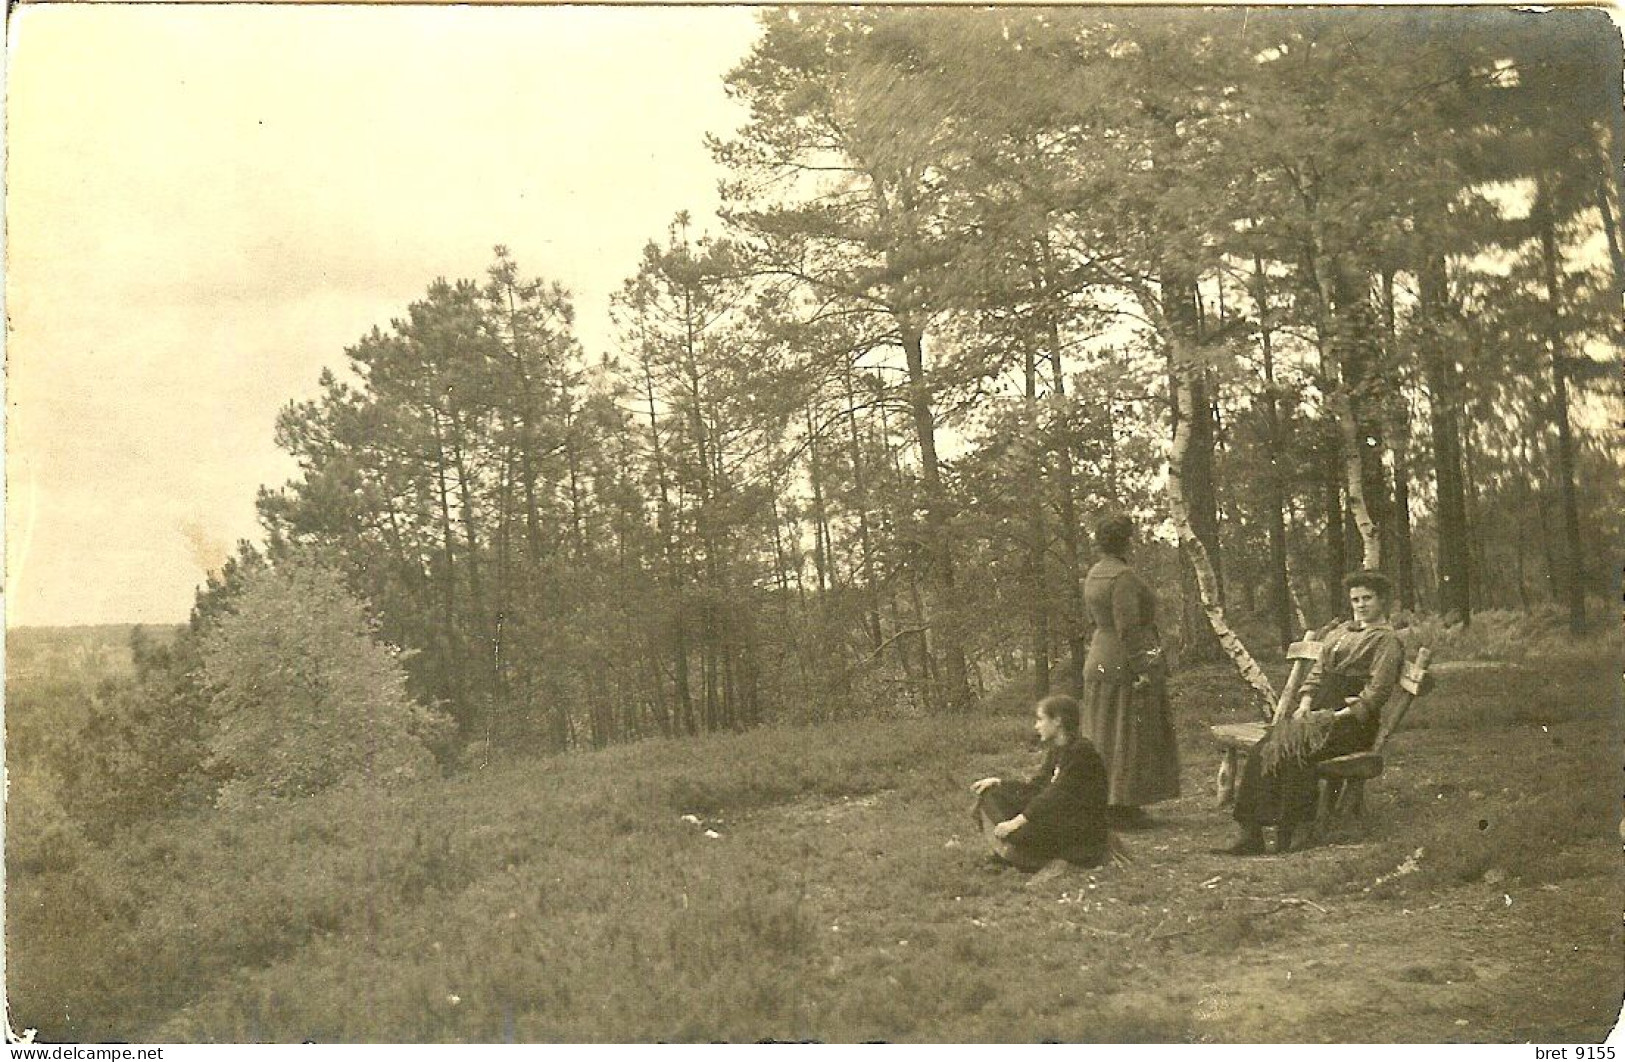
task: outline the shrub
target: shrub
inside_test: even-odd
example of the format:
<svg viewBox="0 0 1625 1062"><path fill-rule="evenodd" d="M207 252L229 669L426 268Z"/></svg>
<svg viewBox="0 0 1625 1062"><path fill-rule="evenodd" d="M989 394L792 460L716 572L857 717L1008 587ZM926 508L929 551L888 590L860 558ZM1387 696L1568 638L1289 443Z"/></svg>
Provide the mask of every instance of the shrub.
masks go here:
<svg viewBox="0 0 1625 1062"><path fill-rule="evenodd" d="M11 873L37 873L52 870L66 870L76 865L85 848L85 842L79 827L63 808L59 798L60 784L44 769L30 768L13 773L9 781L9 794L6 807L6 862Z"/></svg>
<svg viewBox="0 0 1625 1062"><path fill-rule="evenodd" d="M1473 614L1470 624L1450 623L1443 617L1429 614L1411 618L1404 636L1408 646L1426 645L1433 648L1436 660L1548 661L1552 659L1595 655L1601 647L1599 636L1577 637L1568 630L1566 620L1553 608L1547 607L1526 612L1515 610L1489 610Z"/></svg>
<svg viewBox="0 0 1625 1062"><path fill-rule="evenodd" d="M185 673L145 668L135 679L104 680L77 735L80 754L63 768L69 809L94 840L103 841L118 829L158 815L207 805L217 785L205 771L204 727L207 700L194 689Z"/></svg>
<svg viewBox="0 0 1625 1062"><path fill-rule="evenodd" d="M336 574L309 560L296 560L249 574L230 610L216 620L203 636L201 676L209 693L213 728L208 740L212 766L226 778L217 802L223 807L252 805L266 800L300 796L338 785L383 785L424 777L434 764L427 745L447 724L443 718L417 704L406 694L404 673L395 652L375 641L363 605L347 591Z"/></svg>

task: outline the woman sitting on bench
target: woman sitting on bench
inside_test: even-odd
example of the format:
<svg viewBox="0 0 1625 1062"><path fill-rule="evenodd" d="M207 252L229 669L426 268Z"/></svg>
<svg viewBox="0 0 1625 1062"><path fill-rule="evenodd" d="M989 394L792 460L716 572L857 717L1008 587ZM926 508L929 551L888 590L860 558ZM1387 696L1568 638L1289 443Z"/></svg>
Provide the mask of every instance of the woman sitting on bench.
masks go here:
<svg viewBox="0 0 1625 1062"><path fill-rule="evenodd" d="M1273 725L1264 739L1249 752L1236 795L1234 815L1243 833L1225 852L1239 856L1264 852L1263 827L1274 824L1278 830L1278 850L1287 852L1295 838L1300 849L1310 841L1318 789L1316 766L1321 761L1371 748L1379 732L1381 709L1397 686L1404 663L1404 649L1388 618L1392 585L1381 573L1361 572L1344 579L1354 618L1337 626L1325 638L1326 647L1304 682L1297 712Z"/></svg>
<svg viewBox="0 0 1625 1062"><path fill-rule="evenodd" d="M1078 701L1068 695L1052 695L1037 702L1034 727L1047 751L1042 767L1031 783L1007 783L995 777L978 780L972 787L977 796L975 817L995 856L1023 870L1039 870L1056 858L1091 867L1103 863L1111 850L1106 814L1107 778L1105 766L1094 746L1080 734Z"/></svg>

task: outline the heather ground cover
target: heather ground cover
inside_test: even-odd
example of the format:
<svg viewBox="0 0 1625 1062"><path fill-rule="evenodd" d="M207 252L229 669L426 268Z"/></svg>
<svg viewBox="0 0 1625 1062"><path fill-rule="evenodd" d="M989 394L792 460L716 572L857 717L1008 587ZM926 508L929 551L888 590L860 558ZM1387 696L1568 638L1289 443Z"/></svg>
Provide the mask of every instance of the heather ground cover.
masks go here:
<svg viewBox="0 0 1625 1062"><path fill-rule="evenodd" d="M1030 770L1024 693L1007 689L971 715L781 727L502 762L384 794L331 792L262 811L214 812L147 823L106 846L81 840L59 859L13 861L8 893L8 976L13 1022L51 1040L819 1040L998 1041L1600 1041L1613 1026L1621 996L1618 708L1610 658L1592 654L1553 665L1445 666L1437 691L1418 708L1371 793L1369 816L1308 853L1240 860L1210 852L1229 837L1227 813L1213 806L1207 724L1247 717L1235 681L1219 670L1176 677L1185 796L1157 808L1159 826L1127 836L1130 865L1025 876L988 863L969 824L967 782L984 774Z"/></svg>

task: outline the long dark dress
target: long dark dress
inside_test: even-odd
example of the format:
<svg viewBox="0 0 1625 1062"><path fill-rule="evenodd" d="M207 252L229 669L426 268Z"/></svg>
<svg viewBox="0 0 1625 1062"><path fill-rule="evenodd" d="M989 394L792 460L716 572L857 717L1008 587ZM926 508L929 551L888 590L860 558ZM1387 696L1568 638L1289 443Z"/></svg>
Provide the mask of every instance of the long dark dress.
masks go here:
<svg viewBox="0 0 1625 1062"><path fill-rule="evenodd" d="M1108 556L1093 566L1085 581L1085 603L1096 627L1084 665L1082 680L1082 730L1099 751L1108 771L1110 805L1136 807L1179 796L1179 758L1167 698L1165 665L1155 618L1155 595L1124 560ZM1137 689L1133 683L1142 676L1147 681Z"/></svg>
<svg viewBox="0 0 1625 1062"><path fill-rule="evenodd" d="M1243 825L1293 828L1314 818L1318 785L1315 766L1324 760L1371 748L1379 731L1381 709L1398 684L1405 650L1390 624L1380 622L1356 629L1352 623L1341 624L1328 635L1326 651L1308 675L1300 694L1311 697L1310 716L1281 720L1249 754L1238 785L1233 816ZM1347 717L1333 718L1328 713L1345 707L1347 698L1358 698Z"/></svg>
<svg viewBox="0 0 1625 1062"><path fill-rule="evenodd" d="M1087 866L1102 864L1107 854L1109 833L1106 818L1106 771L1098 753L1087 740L1081 739L1049 751L1040 769L1030 782L1002 782L979 794L975 811L979 825L1000 857L1022 869L1036 870L1056 858ZM992 827L1019 814L1024 815L1027 821L1002 840L991 838Z"/></svg>

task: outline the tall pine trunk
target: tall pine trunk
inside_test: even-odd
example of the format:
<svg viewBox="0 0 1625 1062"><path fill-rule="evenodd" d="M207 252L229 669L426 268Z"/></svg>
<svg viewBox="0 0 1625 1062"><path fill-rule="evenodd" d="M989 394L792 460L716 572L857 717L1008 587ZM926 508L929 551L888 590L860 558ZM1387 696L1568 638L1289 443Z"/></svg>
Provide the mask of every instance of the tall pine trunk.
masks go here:
<svg viewBox="0 0 1625 1062"><path fill-rule="evenodd" d="M1201 341L1197 285L1195 276L1172 269L1162 282L1161 294L1168 325L1189 360L1182 367L1170 344L1171 396L1186 395L1171 406L1175 437L1181 441L1178 470L1182 503L1195 541L1200 543L1211 584L1206 586L1191 547L1181 535L1180 551L1183 571L1181 660L1193 662L1222 659L1224 652L1206 612L1210 605L1224 608L1224 588L1218 536L1218 519L1213 456L1215 436L1212 408L1207 392L1206 369L1194 355Z"/></svg>
<svg viewBox="0 0 1625 1062"><path fill-rule="evenodd" d="M908 398L921 460L921 473L928 538L928 567L935 592L931 619L942 664L941 706L953 712L968 708L972 700L968 677L968 664L960 623L955 564L945 487L942 481L936 441L936 426L929 383L924 366L923 334L916 325L900 314L898 320L909 379Z"/></svg>
<svg viewBox="0 0 1625 1062"><path fill-rule="evenodd" d="M467 727L471 722L464 671L465 654L461 634L461 618L457 612L458 552L450 499L449 464L444 451L438 410L430 400L427 410L431 431L436 509L443 567L441 595L444 614L440 621L445 647L442 696L455 707L460 724Z"/></svg>
<svg viewBox="0 0 1625 1062"><path fill-rule="evenodd" d="M1555 223L1550 203L1546 200L1538 211L1544 275L1547 291L1546 314L1553 380L1553 414L1558 436L1558 476L1562 513L1562 548L1563 583L1571 630L1577 633L1586 628L1586 615L1583 556L1575 482L1575 446L1570 419L1566 346L1563 324Z"/></svg>
<svg viewBox="0 0 1625 1062"><path fill-rule="evenodd" d="M1060 521L1059 530L1066 569L1065 584L1066 612L1064 618L1064 636L1068 651L1067 680L1079 693L1088 639L1088 616L1083 594L1085 554L1082 528L1076 502L1076 477L1073 458L1074 440L1070 417L1065 413L1064 406L1057 407L1052 451L1055 463L1057 504ZM1051 368L1051 393L1059 403L1067 394L1060 323L1052 304L1045 312ZM1041 234L1039 245L1043 289L1052 303L1058 283L1047 234ZM1106 411L1110 414L1110 397Z"/></svg>
<svg viewBox="0 0 1625 1062"><path fill-rule="evenodd" d="M896 594L892 594L894 639L899 647L913 701L931 713L938 707L936 673L931 654L927 619L924 611L920 589L919 557L920 548L916 540L902 559L902 567L913 632L907 633L896 605ZM880 442L883 450L890 451L891 497L905 498L910 492L899 448L891 445L893 435L885 401L879 404ZM891 521L883 529L893 541L897 539L898 531L895 521Z"/></svg>
<svg viewBox="0 0 1625 1062"><path fill-rule="evenodd" d="M857 509L861 572L865 607L865 628L871 651L878 651L883 641L880 601L875 571L873 538L869 516L869 497L866 468L856 413L856 397L850 362L843 362L842 376L847 407L845 413L848 430L849 459L852 467L854 504Z"/></svg>
<svg viewBox="0 0 1625 1062"><path fill-rule="evenodd" d="M1035 696L1044 696L1050 691L1049 615L1044 568L1047 535L1042 494L1043 468L1043 448L1040 443L1037 403L1037 363L1032 344L1026 344L1024 358L1025 412L1023 434L1029 451L1025 463L1025 483L1028 535L1025 563L1025 574L1029 606L1030 650L1033 659Z"/></svg>
<svg viewBox="0 0 1625 1062"><path fill-rule="evenodd" d="M1609 197L1609 186L1611 175L1611 167L1604 171L1610 173L1610 178L1598 182L1595 195L1613 270L1613 296L1615 301L1612 305L1617 309L1618 300L1625 289L1625 252L1622 248L1615 212Z"/></svg>
<svg viewBox="0 0 1625 1062"><path fill-rule="evenodd" d="M1310 264L1316 292L1316 323L1323 374L1331 389L1326 396L1340 434L1347 508L1361 541L1361 568L1374 571L1382 566L1380 532L1367 504L1366 489L1368 479L1358 415L1356 390L1358 376L1348 363L1358 359L1354 349L1357 329L1351 314L1352 307L1342 267L1327 251L1318 215L1312 225Z"/></svg>
<svg viewBox="0 0 1625 1062"><path fill-rule="evenodd" d="M1264 386L1263 414L1268 461L1266 473L1263 478L1264 508L1270 556L1269 579L1271 610L1276 619L1278 641L1284 650L1301 630L1295 630L1291 604L1291 591L1288 573L1284 489L1282 470L1284 442L1281 428L1266 275L1261 257L1254 255L1253 298L1258 310Z"/></svg>
<svg viewBox="0 0 1625 1062"><path fill-rule="evenodd" d="M807 435L808 466L810 486L812 491L814 535L814 555L819 605L821 610L827 608L826 597L831 585L828 523L825 510L822 470L819 452L818 435L811 402L804 409L805 424Z"/></svg>
<svg viewBox="0 0 1625 1062"><path fill-rule="evenodd" d="M1410 511L1410 456L1411 426L1406 383L1409 373L1400 371L1400 358L1394 294L1394 273L1390 268L1382 274L1382 306L1388 365L1395 374L1396 386L1390 400L1391 438L1391 454L1393 462L1393 500L1390 523L1394 547L1392 565L1397 574L1396 587L1399 606L1407 611L1416 608L1415 564Z"/></svg>
<svg viewBox="0 0 1625 1062"><path fill-rule="evenodd" d="M531 375L528 369L528 351L524 348L514 287L510 281L503 286L507 304L509 333L511 337L511 357L516 383L523 399L519 453L521 465L521 481L525 498L526 540L529 558L533 565L539 563L543 548L537 488L538 475L535 466L533 451L539 446L539 431L534 419L540 414Z"/></svg>
<svg viewBox="0 0 1625 1062"><path fill-rule="evenodd" d="M655 467L658 492L657 517L665 563L665 576L671 609L672 645L674 684L678 700L679 722L689 735L697 733L690 674L683 549L677 540L671 492L660 432L651 366L646 358L643 365L652 455Z"/></svg>
<svg viewBox="0 0 1625 1062"><path fill-rule="evenodd" d="M1423 325L1419 335L1418 354L1429 396L1429 418L1436 484L1438 537L1438 612L1461 623L1470 623L1473 603L1460 414L1460 390L1452 344L1446 333L1446 274L1443 256L1430 255L1420 269L1418 289L1418 312Z"/></svg>

